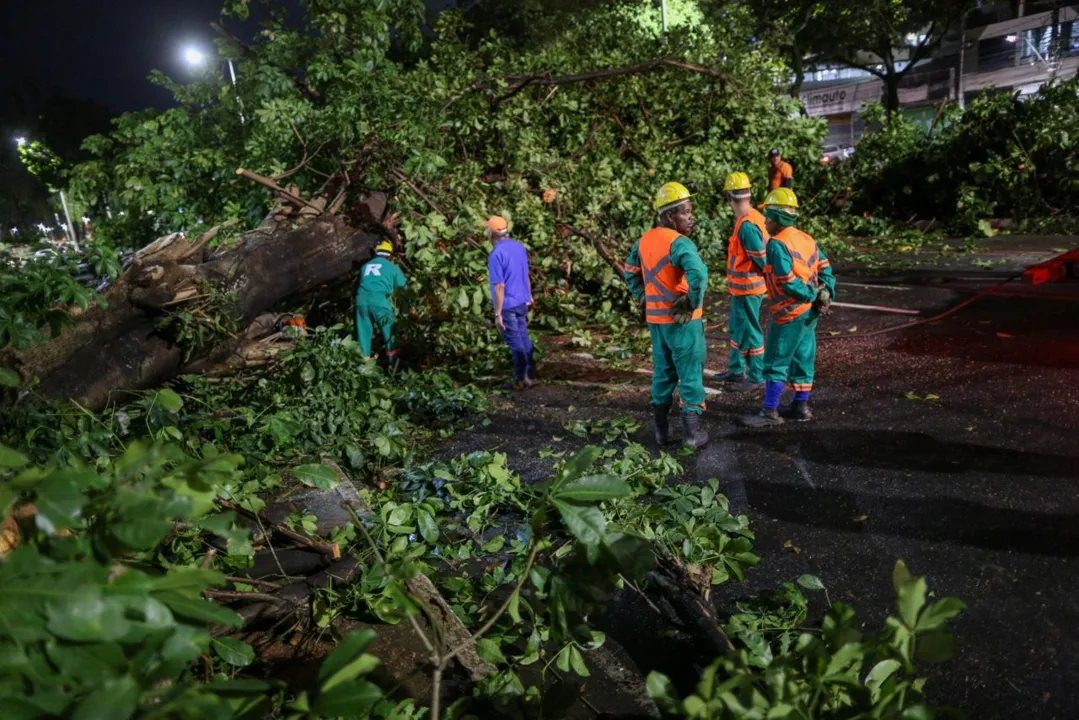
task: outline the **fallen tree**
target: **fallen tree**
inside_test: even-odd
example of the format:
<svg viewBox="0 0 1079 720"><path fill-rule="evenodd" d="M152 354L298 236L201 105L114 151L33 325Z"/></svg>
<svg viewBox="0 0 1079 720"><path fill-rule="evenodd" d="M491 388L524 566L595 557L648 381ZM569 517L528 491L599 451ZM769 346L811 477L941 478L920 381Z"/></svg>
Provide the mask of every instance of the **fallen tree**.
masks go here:
<svg viewBox="0 0 1079 720"><path fill-rule="evenodd" d="M5 364L18 370L26 378L39 377L39 391L52 398L69 398L95 410L104 406L115 391L148 389L159 385L183 369L187 360L181 339L162 325L165 320L198 299L212 296L219 301L208 309L227 318L229 325L241 329L284 299L309 292L348 273L372 255L373 246L385 235L353 229L345 218L328 213L324 197L312 202L243 170L246 175L271 184L281 202L259 227L238 237L235 241L210 249L205 246L221 229L214 227L192 241L180 232L161 238L139 252L133 265L105 292L103 299L75 317L73 323L45 346L8 354ZM242 349L247 333L213 336L211 329L195 324L185 341L207 347L207 356L223 361ZM368 216L373 218L373 209L385 208L385 199L379 196L367 201ZM195 369L207 367L207 358L201 358Z"/></svg>

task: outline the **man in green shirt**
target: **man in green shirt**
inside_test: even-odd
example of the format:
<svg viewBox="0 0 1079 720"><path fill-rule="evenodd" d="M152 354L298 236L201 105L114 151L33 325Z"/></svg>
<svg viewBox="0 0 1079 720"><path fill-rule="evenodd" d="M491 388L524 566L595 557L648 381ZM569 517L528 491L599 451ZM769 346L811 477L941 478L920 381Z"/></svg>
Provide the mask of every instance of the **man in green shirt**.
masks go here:
<svg viewBox="0 0 1079 720"><path fill-rule="evenodd" d="M682 184L671 182L659 188L654 204L659 220L633 247L626 261L625 280L635 300L644 306L644 315L650 331L653 354L652 402L655 440L660 446L670 442L669 411L674 390L678 389L682 406L682 444L692 449L707 443L708 434L700 428L700 419L705 407L703 371L707 351L703 323L703 303L708 281L708 271L694 244L687 236L693 232L693 217L689 191Z"/></svg>
<svg viewBox="0 0 1079 720"><path fill-rule="evenodd" d="M391 260L393 248L391 242L385 241L376 246L375 257L362 267L355 305L357 335L364 359L370 359L372 352L372 340L375 327L380 330L388 357L395 357L399 351L393 333L395 318L392 296L396 290L405 288L407 284L404 274Z"/></svg>
<svg viewBox="0 0 1079 720"><path fill-rule="evenodd" d="M765 274L769 295L773 301L770 310L773 318L769 329L764 357L765 395L760 413L742 418L745 425L758 428L778 425L787 420L804 422L812 419L809 403L815 372L817 322L820 315L827 313L835 292L835 279L829 261L812 236L794 227L798 214L798 198L789 188L778 188L767 195L765 214L770 239L766 247L767 264ZM777 409L786 383L792 384L794 394L791 406L782 413Z"/></svg>

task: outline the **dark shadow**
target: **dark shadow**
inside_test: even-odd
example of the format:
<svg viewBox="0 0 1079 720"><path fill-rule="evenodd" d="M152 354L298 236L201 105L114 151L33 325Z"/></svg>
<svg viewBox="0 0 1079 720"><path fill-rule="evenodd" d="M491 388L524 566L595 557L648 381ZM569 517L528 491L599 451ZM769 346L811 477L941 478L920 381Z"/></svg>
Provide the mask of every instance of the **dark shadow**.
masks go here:
<svg viewBox="0 0 1079 720"><path fill-rule="evenodd" d="M886 498L830 489L821 489L771 482L765 477L747 481L749 504L755 511L774 519L857 534L894 535L952 544L1055 556L1079 557L1079 516L1047 514L998 508L951 498ZM877 508L865 524L859 525L851 521L859 509L870 503Z"/></svg>
<svg viewBox="0 0 1079 720"><path fill-rule="evenodd" d="M797 444L805 460L822 465L933 473L957 473L970 472L1017 476L1056 477L1079 481L1079 456L1058 455L958 442L942 441L924 433L901 431L885 431L844 429L781 432L781 445ZM777 446L778 434L742 432L736 436L739 441L774 450Z"/></svg>

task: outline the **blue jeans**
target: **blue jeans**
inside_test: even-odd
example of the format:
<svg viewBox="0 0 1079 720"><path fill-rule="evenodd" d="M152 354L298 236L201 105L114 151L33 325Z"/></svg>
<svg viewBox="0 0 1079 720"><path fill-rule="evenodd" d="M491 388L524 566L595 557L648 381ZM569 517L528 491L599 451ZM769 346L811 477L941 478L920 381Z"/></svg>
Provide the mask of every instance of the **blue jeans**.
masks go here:
<svg viewBox="0 0 1079 720"><path fill-rule="evenodd" d="M503 308L502 317L505 328L502 337L511 351L514 368L514 381L520 381L527 377L531 378L534 374L534 346L529 336L527 327L528 305L524 304L511 308Z"/></svg>

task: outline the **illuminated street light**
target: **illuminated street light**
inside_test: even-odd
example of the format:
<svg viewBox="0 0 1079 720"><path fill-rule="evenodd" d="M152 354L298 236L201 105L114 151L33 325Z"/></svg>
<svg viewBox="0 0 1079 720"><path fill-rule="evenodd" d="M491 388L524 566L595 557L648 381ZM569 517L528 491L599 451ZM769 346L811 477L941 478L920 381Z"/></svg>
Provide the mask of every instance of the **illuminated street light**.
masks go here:
<svg viewBox="0 0 1079 720"><path fill-rule="evenodd" d="M183 56L186 63L193 68L201 68L207 63L207 55L195 46L189 46L183 50ZM231 82L234 88L236 87L236 73L231 59L225 58L227 65ZM240 115L241 124L245 124L245 118L242 111L242 100L237 99L241 107Z"/></svg>
<svg viewBox="0 0 1079 720"><path fill-rule="evenodd" d="M195 47L188 47L184 49L183 54L184 59L191 67L200 67L206 62L206 55L202 51Z"/></svg>
<svg viewBox="0 0 1079 720"><path fill-rule="evenodd" d="M1011 35L1006 36L1005 40L1009 43L1013 43L1017 42L1018 37L1016 37L1018 36L1013 34Z"/></svg>
<svg viewBox="0 0 1079 720"><path fill-rule="evenodd" d="M20 136L15 138L15 141L18 147L20 147L24 146L27 142L27 141L25 137Z"/></svg>

